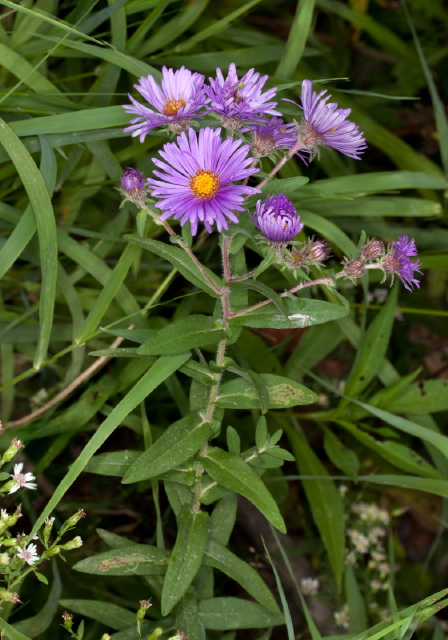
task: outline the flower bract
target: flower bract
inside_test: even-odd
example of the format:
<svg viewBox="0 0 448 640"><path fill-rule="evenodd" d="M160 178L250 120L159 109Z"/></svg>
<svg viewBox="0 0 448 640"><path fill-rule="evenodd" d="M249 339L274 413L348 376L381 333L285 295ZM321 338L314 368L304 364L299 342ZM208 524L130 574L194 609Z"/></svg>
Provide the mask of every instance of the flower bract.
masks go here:
<svg viewBox="0 0 448 640"><path fill-rule="evenodd" d="M298 129L298 134L302 144L300 151L307 151L312 155L317 154L319 146L331 147L344 154L355 159L360 159L359 156L367 146L362 133L356 124L346 119L352 110L338 108L338 103L329 103L330 96L325 89L318 93L312 90L312 83L309 79L302 82L301 101L300 107L303 111L303 117Z"/></svg>
<svg viewBox="0 0 448 640"><path fill-rule="evenodd" d="M184 67L176 71L163 67L161 86L157 84L152 75L141 77L135 87L152 108L143 105L129 95L132 105L123 105L127 113L135 114L137 117L131 120L131 125L123 130L131 132L133 136L139 136L142 143L149 131L160 125L169 125L175 131L179 132L187 128L191 119L205 114L200 112L208 101L204 91L204 76L198 73L194 73Z"/></svg>
<svg viewBox="0 0 448 640"><path fill-rule="evenodd" d="M253 157L247 157L250 150L249 145L244 145L241 140L221 139L221 129L204 128L197 133L192 129L181 134L175 142L165 144L163 150L159 152L163 160L153 157L153 162L161 171L155 170L154 174L158 179L148 179L152 197L158 200L156 207L162 210L161 220L170 217L180 220L181 226L190 221L193 235L197 233L199 221L203 222L207 231L211 232L215 223L218 231L228 228L228 221L239 222L234 211L243 209L242 205L244 197L260 191L254 187L232 184L236 181L246 179L258 170L248 166L253 162Z"/></svg>
<svg viewBox="0 0 448 640"><path fill-rule="evenodd" d="M284 194L268 196L265 201L259 200L256 205L256 211L252 219L256 226L271 244L280 245L285 245L302 230L303 226L292 202L287 199Z"/></svg>
<svg viewBox="0 0 448 640"><path fill-rule="evenodd" d="M217 79L209 78L210 86L205 85L205 91L210 100L209 110L214 111L226 121L233 121L236 129L243 121L259 120L267 114L272 115L282 115L274 109L278 102L271 102L276 92L276 88L269 89L263 93L262 90L268 78L267 74L261 77L254 69L250 69L241 79L238 78L235 64L231 62L226 79L220 69L216 69Z"/></svg>

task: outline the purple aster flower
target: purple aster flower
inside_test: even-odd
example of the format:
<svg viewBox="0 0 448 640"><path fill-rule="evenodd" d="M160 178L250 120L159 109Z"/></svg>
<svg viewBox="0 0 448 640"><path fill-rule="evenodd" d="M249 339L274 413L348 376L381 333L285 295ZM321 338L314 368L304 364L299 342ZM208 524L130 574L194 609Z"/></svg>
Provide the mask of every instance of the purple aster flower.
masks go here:
<svg viewBox="0 0 448 640"><path fill-rule="evenodd" d="M337 103L327 103L332 95L324 95L328 92L324 90L319 93L312 91L312 82L305 79L302 83L301 100L301 105L297 105L304 111L302 121L298 128L298 134L302 144L301 150L309 152L311 156L317 154L319 146L331 147L352 158L359 159L359 155L367 146L362 133L356 124L346 119L352 109L339 109Z"/></svg>
<svg viewBox="0 0 448 640"><path fill-rule="evenodd" d="M229 128L239 129L243 121L260 120L265 114L274 115L282 115L274 109L278 102L269 102L275 96L276 88L270 89L262 94L262 89L268 78L267 74L262 77L251 68L240 80L237 75L235 63L230 63L228 74L225 80L220 69L216 69L217 76L216 80L209 78L210 86L204 86L205 91L211 102L208 109L217 113Z"/></svg>
<svg viewBox="0 0 448 640"><path fill-rule="evenodd" d="M204 128L198 134L192 129L181 134L175 142L165 144L163 150L159 152L164 161L153 158L154 164L163 171L153 171L159 179L147 179L152 191L152 197L159 199L157 208L164 210L160 219L165 219L171 216L180 220L181 226L190 220L193 236L197 233L198 221L202 221L208 232L212 232L212 225L216 223L218 231L228 228L227 219L237 223L238 219L232 211L243 209L242 204L245 196L260 192L261 190L244 185L236 185L231 183L247 178L258 170L249 166L254 159L247 156L251 146L242 144L242 141L229 138L224 141L220 138L221 129Z"/></svg>
<svg viewBox="0 0 448 640"><path fill-rule="evenodd" d="M278 246L276 247L284 246L302 230L303 226L292 202L287 199L284 194L268 196L265 201L259 200L256 205L255 215L251 217L254 223L271 244Z"/></svg>
<svg viewBox="0 0 448 640"><path fill-rule="evenodd" d="M422 271L418 268L422 265L419 260L413 261L409 258L417 256L417 251L414 238L409 240L408 236L403 236L391 244L388 252L382 261L381 265L385 274L392 273L392 280L394 275L398 275L407 290L412 291L414 286L420 288L420 282L414 276L414 272L422 274Z"/></svg>
<svg viewBox="0 0 448 640"><path fill-rule="evenodd" d="M161 125L168 125L174 131L178 133L183 130L188 129L190 120L204 114L199 112L208 101L204 91L204 76L198 73L194 73L182 66L179 70L168 69L164 66L162 70L162 82L160 87L151 75L139 78L139 84L133 85L145 99L154 109L149 108L141 104L129 95L132 105L123 105L127 112L139 116L131 120L131 126L124 129L125 132L130 131L133 137L139 135L142 143L150 130Z"/></svg>
<svg viewBox="0 0 448 640"><path fill-rule="evenodd" d="M280 118L274 117L257 124L252 125L243 131L250 131L252 139L252 149L255 156L260 157L270 156L276 149L285 148L292 148L296 143L298 138L296 124L287 124Z"/></svg>

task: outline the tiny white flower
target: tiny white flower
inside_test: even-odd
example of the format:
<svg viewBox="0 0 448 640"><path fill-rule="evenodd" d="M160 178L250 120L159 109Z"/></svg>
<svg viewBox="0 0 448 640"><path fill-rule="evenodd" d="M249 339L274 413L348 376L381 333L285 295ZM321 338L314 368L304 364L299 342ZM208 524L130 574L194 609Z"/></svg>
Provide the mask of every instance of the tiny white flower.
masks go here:
<svg viewBox="0 0 448 640"><path fill-rule="evenodd" d="M22 548L18 546L16 548L18 552L17 556L26 562L27 564L32 565L40 558L37 554L37 549L36 545L31 543L26 547Z"/></svg>
<svg viewBox="0 0 448 640"><path fill-rule="evenodd" d="M319 590L320 585L319 580L308 577L301 580L301 587L303 594L309 596L313 596L317 594Z"/></svg>
<svg viewBox="0 0 448 640"><path fill-rule="evenodd" d="M349 620L350 622L349 614L349 610L348 605L344 605L344 606L341 610L334 613L334 618L336 625L341 627L344 629L348 630L349 628Z"/></svg>
<svg viewBox="0 0 448 640"><path fill-rule="evenodd" d="M36 489L37 485L31 481L35 480L35 476L30 472L22 473L23 463L18 463L14 465L14 473L10 475L16 483L10 488L9 494L16 492L20 488Z"/></svg>
<svg viewBox="0 0 448 640"><path fill-rule="evenodd" d="M1 554L0 555L0 565L8 565L10 561L9 555L7 553L3 553Z"/></svg>

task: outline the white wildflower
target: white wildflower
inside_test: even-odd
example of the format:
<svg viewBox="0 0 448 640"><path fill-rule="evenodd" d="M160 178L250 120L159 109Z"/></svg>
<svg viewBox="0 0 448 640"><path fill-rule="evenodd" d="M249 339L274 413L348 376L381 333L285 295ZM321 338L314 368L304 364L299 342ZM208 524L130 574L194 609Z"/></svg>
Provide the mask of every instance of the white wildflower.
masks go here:
<svg viewBox="0 0 448 640"><path fill-rule="evenodd" d="M18 552L17 556L26 562L27 564L32 565L40 558L37 554L37 548L35 544L30 544L26 547L22 548L18 546L16 548Z"/></svg>
<svg viewBox="0 0 448 640"><path fill-rule="evenodd" d="M304 595L308 596L312 596L317 595L319 590L320 586L319 580L308 577L301 580L301 588Z"/></svg>
<svg viewBox="0 0 448 640"><path fill-rule="evenodd" d="M18 463L14 465L14 473L10 475L14 479L14 483L9 492L11 494L15 492L20 488L36 489L37 485L31 481L35 480L35 476L30 472L22 473L23 463Z"/></svg>
<svg viewBox="0 0 448 640"><path fill-rule="evenodd" d="M346 630L350 629L349 628L349 620L350 622L349 613L349 609L348 605L344 605L344 606L341 610L334 613L334 619L336 625L341 627Z"/></svg>

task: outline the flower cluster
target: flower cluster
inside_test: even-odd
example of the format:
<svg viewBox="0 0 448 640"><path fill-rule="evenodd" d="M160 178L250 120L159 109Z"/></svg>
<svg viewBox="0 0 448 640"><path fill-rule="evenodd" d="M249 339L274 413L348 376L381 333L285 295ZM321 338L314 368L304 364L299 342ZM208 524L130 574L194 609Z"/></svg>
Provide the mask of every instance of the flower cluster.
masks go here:
<svg viewBox="0 0 448 640"><path fill-rule="evenodd" d="M394 276L398 276L407 290L412 291L414 287L419 288L421 283L415 278L415 273L423 274L420 269L421 264L419 260L411 260L417 256L415 241L404 235L388 245L387 251L382 242L374 238L367 241L357 257L350 259L345 258L343 270L336 277L347 277L354 282L365 274L368 269L381 269L384 274L383 283L388 275L391 275L391 285L394 280Z"/></svg>
<svg viewBox="0 0 448 640"><path fill-rule="evenodd" d="M312 159L319 154L320 147L332 148L351 158L359 159L367 144L357 125L348 119L351 110L338 107L326 90L315 92L311 80L303 80L299 101L296 105L302 114L298 122L286 123L277 108L276 88L265 88L269 76L262 76L253 69L239 77L235 64L231 62L226 76L220 69L216 69L216 77L206 80L205 76L182 67L177 70L162 68L160 84L150 75L141 78L135 87L147 103L143 105L130 96L131 104L123 105L127 112L136 116L125 130L144 141L147 134L157 127L165 127L178 136L174 142L167 142L152 161L156 168L147 180L137 169L128 166L121 181L121 193L142 208L137 225L139 232L144 228L145 211L173 235L173 231L166 222L168 218L179 220L181 227L188 223L194 236L198 233L200 222L209 233L215 228L220 232L228 229L229 222L237 224L245 201L261 189L248 185L249 179L258 171L256 167L262 157L273 157L280 149L287 152L261 186L294 154ZM331 253L325 241L311 239L304 243L294 240L304 226L292 202L283 193L258 200L250 217L275 253L275 259L293 272L323 264ZM342 271L335 277L345 277L354 282L370 269L381 269L385 275L398 276L409 291L420 286L415 274L421 272L414 241L403 236L385 248L381 240L369 239L354 259L345 258ZM210 127L210 119L197 133L192 126L199 126L195 119L212 116L219 120L220 127ZM223 137L221 127L226 128L228 137ZM145 204L148 197L152 206Z"/></svg>

